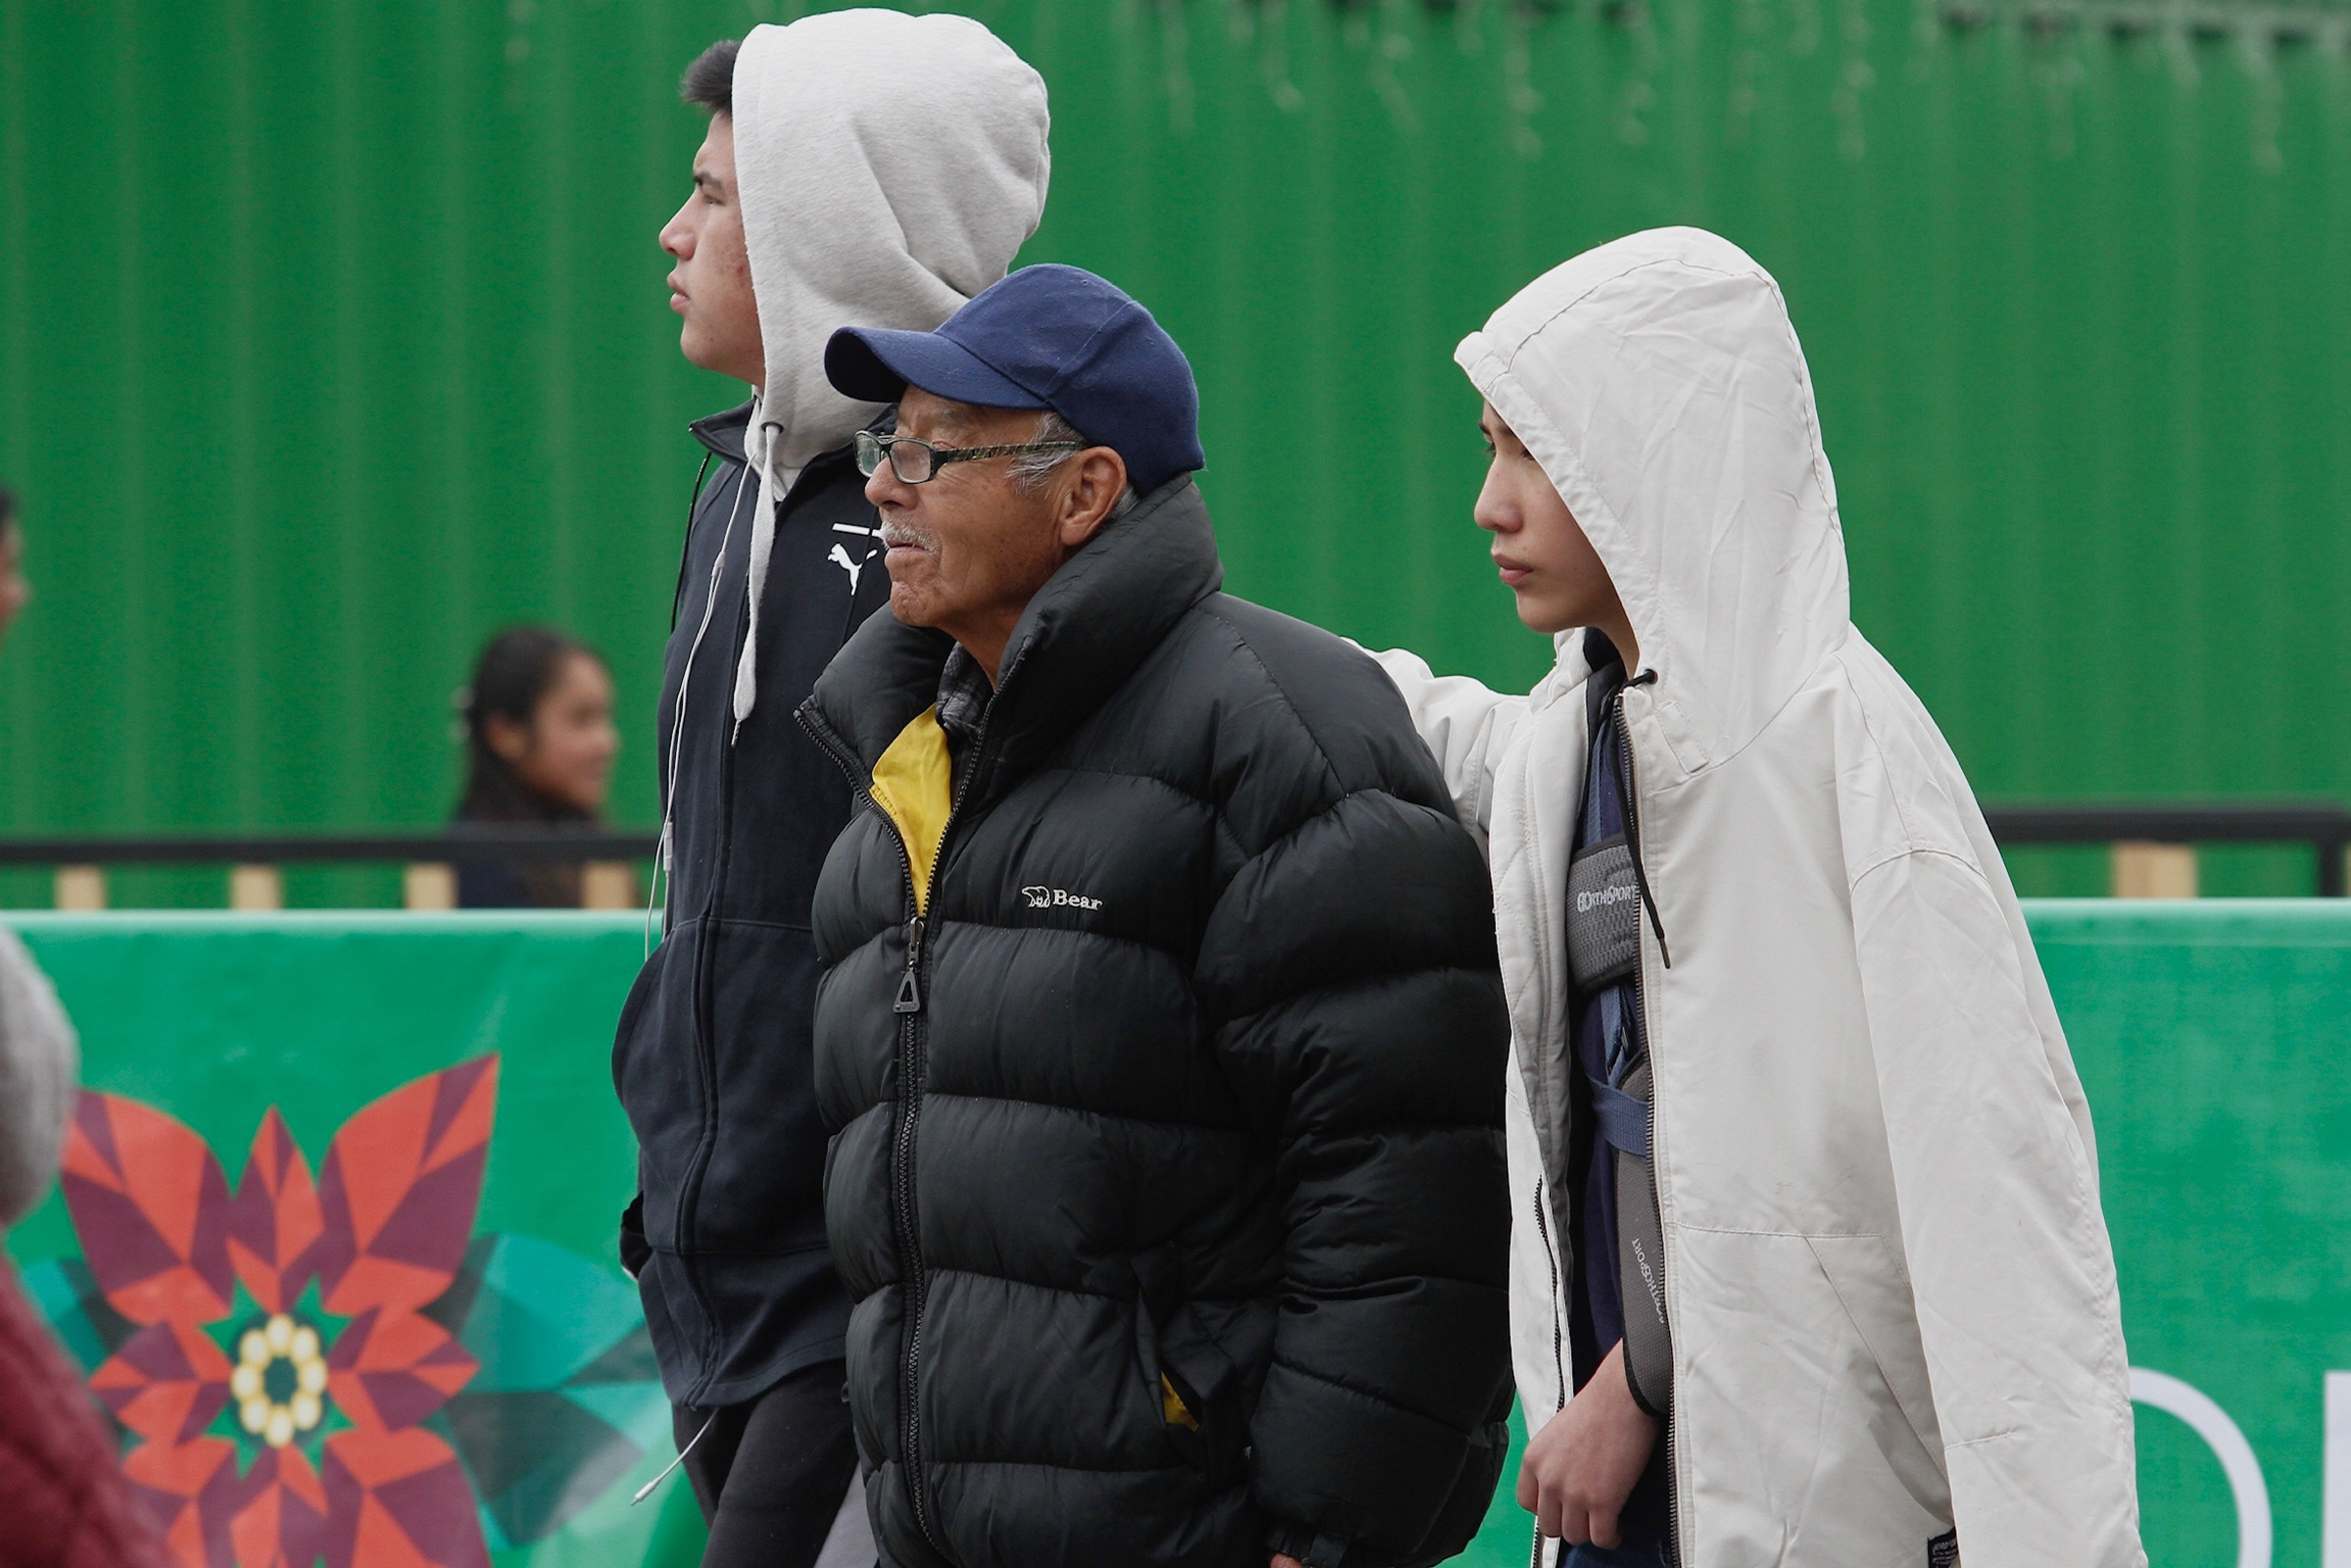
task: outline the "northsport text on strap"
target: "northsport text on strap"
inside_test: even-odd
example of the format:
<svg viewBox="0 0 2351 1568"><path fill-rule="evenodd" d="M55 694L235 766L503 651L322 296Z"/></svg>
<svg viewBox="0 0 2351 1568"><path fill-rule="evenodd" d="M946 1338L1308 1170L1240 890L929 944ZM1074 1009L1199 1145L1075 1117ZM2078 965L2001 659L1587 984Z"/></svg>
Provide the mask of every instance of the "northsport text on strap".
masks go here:
<svg viewBox="0 0 2351 1568"><path fill-rule="evenodd" d="M1587 846L1572 857L1568 875L1567 943L1571 978L1577 992L1587 996L1633 974L1639 963L1640 893L1628 839L1619 833Z"/></svg>

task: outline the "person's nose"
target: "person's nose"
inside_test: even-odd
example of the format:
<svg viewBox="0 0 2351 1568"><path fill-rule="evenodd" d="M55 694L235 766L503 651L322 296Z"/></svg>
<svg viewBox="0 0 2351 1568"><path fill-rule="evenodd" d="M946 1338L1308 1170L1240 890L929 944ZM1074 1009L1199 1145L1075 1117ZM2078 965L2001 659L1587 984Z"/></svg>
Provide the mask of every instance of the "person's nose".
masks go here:
<svg viewBox="0 0 2351 1568"><path fill-rule="evenodd" d="M682 207L659 232L657 238L660 249L681 261L689 259L693 246L693 231L685 220L686 209Z"/></svg>
<svg viewBox="0 0 2351 1568"><path fill-rule="evenodd" d="M1490 469L1473 508L1473 520L1480 529L1496 535L1513 534L1519 530L1521 522L1515 507Z"/></svg>
<svg viewBox="0 0 2351 1568"><path fill-rule="evenodd" d="M888 506L894 506L901 510L911 509L917 500L913 487L898 479L887 457L867 479L864 492L868 501L879 509Z"/></svg>

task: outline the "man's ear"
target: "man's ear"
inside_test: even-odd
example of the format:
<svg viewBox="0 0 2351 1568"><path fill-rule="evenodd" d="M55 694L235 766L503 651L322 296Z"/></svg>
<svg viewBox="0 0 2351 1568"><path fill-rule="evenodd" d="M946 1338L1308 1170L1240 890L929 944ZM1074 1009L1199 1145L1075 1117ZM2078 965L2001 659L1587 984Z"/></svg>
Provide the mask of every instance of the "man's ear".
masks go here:
<svg viewBox="0 0 2351 1568"><path fill-rule="evenodd" d="M1077 453L1070 461L1069 478L1063 490L1059 531L1061 543L1073 550L1088 543L1108 520L1128 483L1123 458L1109 447L1094 447Z"/></svg>

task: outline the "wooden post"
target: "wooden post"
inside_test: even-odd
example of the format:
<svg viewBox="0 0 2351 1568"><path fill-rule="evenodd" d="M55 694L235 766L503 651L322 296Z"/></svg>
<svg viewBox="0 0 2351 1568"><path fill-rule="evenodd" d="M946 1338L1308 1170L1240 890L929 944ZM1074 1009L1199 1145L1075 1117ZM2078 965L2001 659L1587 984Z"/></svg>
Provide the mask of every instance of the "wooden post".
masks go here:
<svg viewBox="0 0 2351 1568"><path fill-rule="evenodd" d="M105 910L109 902L105 870L96 865L64 865L56 868L54 875L54 902L57 910L67 912L92 912Z"/></svg>
<svg viewBox="0 0 2351 1568"><path fill-rule="evenodd" d="M231 867L229 896L230 909L242 911L271 911L283 909L284 903L282 875L275 866L247 864Z"/></svg>
<svg viewBox="0 0 2351 1568"><path fill-rule="evenodd" d="M634 868L629 862L585 862L582 879L582 908L590 910L627 910L636 907L638 892Z"/></svg>
<svg viewBox="0 0 2351 1568"><path fill-rule="evenodd" d="M457 901L457 882L454 867L444 863L409 863L404 873L404 907L410 911L443 911L456 909Z"/></svg>
<svg viewBox="0 0 2351 1568"><path fill-rule="evenodd" d="M2167 844L2142 841L2123 841L2111 846L2111 886L2116 898L2193 898L2198 896L2198 871L2195 851L2192 845Z"/></svg>

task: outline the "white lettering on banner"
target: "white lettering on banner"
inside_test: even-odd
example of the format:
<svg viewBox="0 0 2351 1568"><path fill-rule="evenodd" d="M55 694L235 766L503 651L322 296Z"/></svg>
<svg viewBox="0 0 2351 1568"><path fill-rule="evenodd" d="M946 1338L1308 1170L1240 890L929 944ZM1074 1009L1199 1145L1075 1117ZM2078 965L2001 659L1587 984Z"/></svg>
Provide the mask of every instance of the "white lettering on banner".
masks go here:
<svg viewBox="0 0 2351 1568"><path fill-rule="evenodd" d="M2322 1568L2351 1568L2351 1371L2329 1371L2325 1374L2325 1414Z"/></svg>
<svg viewBox="0 0 2351 1568"><path fill-rule="evenodd" d="M2130 1372L2131 1400L2175 1416L2189 1426L2218 1457L2233 1495L2238 1528L2237 1568L2272 1568L2273 1525L2269 1496L2260 1464L2243 1433L2216 1402L2187 1383L2166 1374L2135 1367ZM2336 1568L2329 1553L2327 1568Z"/></svg>

